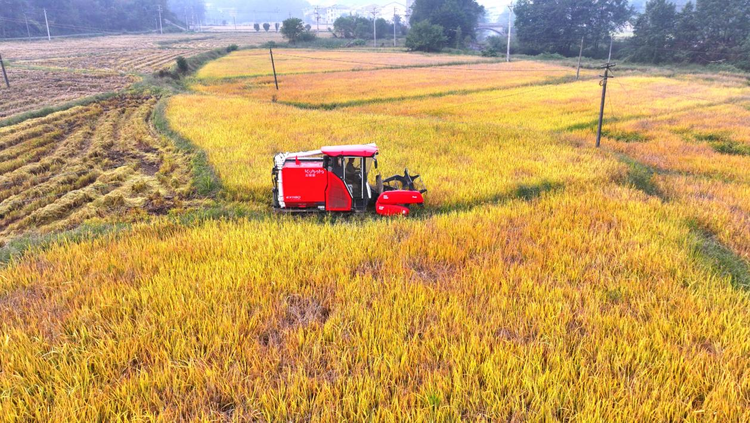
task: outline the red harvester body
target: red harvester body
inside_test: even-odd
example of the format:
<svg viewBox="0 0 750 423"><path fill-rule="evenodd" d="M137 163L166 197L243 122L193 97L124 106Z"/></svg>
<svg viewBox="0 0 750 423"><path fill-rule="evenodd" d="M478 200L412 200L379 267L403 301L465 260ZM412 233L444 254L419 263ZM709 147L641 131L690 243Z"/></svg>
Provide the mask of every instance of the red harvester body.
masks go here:
<svg viewBox="0 0 750 423"><path fill-rule="evenodd" d="M408 215L412 204L424 204L423 193L427 190L416 188L416 181L419 175L411 176L406 169L403 176L397 175L383 180L378 173L373 184L367 182L373 166L377 168L378 147L374 144L364 145L329 146L313 151L277 154L274 159L273 178L273 203L276 210L294 212L365 212L373 206L376 212L381 215Z"/></svg>

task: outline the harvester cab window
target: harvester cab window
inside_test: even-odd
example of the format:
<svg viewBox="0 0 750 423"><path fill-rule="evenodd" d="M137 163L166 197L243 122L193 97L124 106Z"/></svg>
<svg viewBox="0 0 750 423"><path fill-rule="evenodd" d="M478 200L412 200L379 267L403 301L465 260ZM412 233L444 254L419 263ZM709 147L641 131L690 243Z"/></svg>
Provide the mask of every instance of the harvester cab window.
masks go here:
<svg viewBox="0 0 750 423"><path fill-rule="evenodd" d="M344 182L349 188L353 198L358 199L362 199L362 188L363 184L362 171L362 164L363 158L356 157L346 158L345 173L345 177Z"/></svg>

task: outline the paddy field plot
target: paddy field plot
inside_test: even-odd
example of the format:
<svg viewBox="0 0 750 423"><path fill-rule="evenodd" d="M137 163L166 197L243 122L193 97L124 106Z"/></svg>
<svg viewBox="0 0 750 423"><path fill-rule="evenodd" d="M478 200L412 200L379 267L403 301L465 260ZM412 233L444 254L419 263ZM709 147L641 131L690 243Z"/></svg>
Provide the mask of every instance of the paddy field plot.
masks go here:
<svg viewBox="0 0 750 423"><path fill-rule="evenodd" d="M46 107L58 107L69 102L89 98L98 94L116 92L140 80L142 75L148 75L167 67L173 66L177 57L190 57L234 44L243 47L257 46L269 41L282 40L278 33L238 34L213 33L209 34L126 35L85 38L67 38L38 41L23 41L3 42L0 49L8 71L11 87L0 86L0 120Z"/></svg>
<svg viewBox="0 0 750 423"><path fill-rule="evenodd" d="M600 87L590 74L579 81L549 78L552 63L521 63L540 69L539 74L507 73L496 86L496 72L477 71L478 92L455 92L466 88L422 66L399 70L428 83L391 85L383 75L399 78L397 70L342 68L343 60L363 61L360 55L291 49L278 54L329 58L343 84L329 83L319 60L294 59L298 75L291 75L276 101L258 93L267 77L255 73L268 58L240 52L208 65L193 81L196 91L169 98L164 114L173 131L202 151L222 184L217 199L227 210L199 213L190 219L152 218L122 232L80 242L64 242L28 254L0 270L0 407L10 419L59 420L102 418L236 420L692 420L741 421L750 419L750 195L747 119L750 107L744 76L678 75L671 78L633 73L611 82L602 149L593 148ZM380 171L387 176L408 169L421 174L428 188L425 206L407 219L384 219L373 216L299 217L272 214L270 208L272 156L277 152L315 149L326 144L371 143L380 146ZM450 67L494 68L504 65L467 63ZM45 146L28 145L15 158Z"/></svg>

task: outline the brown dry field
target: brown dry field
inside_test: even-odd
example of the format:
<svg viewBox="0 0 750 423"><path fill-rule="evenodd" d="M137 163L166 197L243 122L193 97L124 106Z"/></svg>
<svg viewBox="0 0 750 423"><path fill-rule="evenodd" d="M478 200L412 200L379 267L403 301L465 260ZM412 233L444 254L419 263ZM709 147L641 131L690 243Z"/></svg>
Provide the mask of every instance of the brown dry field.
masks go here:
<svg viewBox="0 0 750 423"><path fill-rule="evenodd" d="M130 74L149 74L173 64L178 56L189 57L215 49L235 44L242 47L262 44L269 41L281 41L281 35L275 32L261 33L226 33L121 35L83 38L65 38L46 40L0 42L0 51L7 66L11 87L0 86L0 120L22 113L104 93L118 91L137 81L138 77Z"/></svg>
<svg viewBox="0 0 750 423"><path fill-rule="evenodd" d="M137 79L133 76L109 73L110 74L74 72L55 70L36 69L32 70L13 67L9 67L8 72L9 79L13 81L10 89L3 87L0 91L2 98L0 105L0 119L47 106L55 105L106 92L117 91L126 87Z"/></svg>

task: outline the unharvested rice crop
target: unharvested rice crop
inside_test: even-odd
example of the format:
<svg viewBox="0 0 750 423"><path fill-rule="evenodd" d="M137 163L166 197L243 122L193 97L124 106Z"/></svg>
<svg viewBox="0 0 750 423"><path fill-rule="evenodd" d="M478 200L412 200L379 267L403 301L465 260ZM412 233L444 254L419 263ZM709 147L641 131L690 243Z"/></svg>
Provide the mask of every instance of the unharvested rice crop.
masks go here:
<svg viewBox="0 0 750 423"><path fill-rule="evenodd" d="M304 73L311 73L420 66L429 66L453 63L470 63L494 61L494 59L471 56L453 56L422 54L394 53L380 53L371 51L318 51L287 49L278 49L273 52L277 74L282 75ZM273 75L272 65L269 50L248 50L236 52L206 65L197 74L198 78L205 79L219 79Z"/></svg>
<svg viewBox="0 0 750 423"><path fill-rule="evenodd" d="M197 91L230 95L240 95L266 100L309 107L344 107L362 104L379 103L416 98L428 98L459 93L466 94L534 84L544 84L575 79L575 70L567 67L528 61L519 61L511 63L478 64L420 67L405 69L386 69L358 72L287 75L279 77L279 90L275 89L273 77L263 77L247 80L243 79L217 84L195 84ZM584 76L595 75L591 72L583 71Z"/></svg>
<svg viewBox="0 0 750 423"><path fill-rule="evenodd" d="M445 96L438 101L430 98L405 101L367 104L353 108L353 112L431 118L449 121L457 121L477 123L492 123L527 127L531 129L558 130L592 127L596 124L601 97L601 88L590 80L564 83L552 86L521 87L507 90L494 90L480 93ZM692 83L681 79L660 77L627 76L610 81L608 90L612 94L606 107L609 116L624 119L639 117L643 118L678 110L685 110L750 97L750 87L738 85L706 84Z"/></svg>
<svg viewBox="0 0 750 423"><path fill-rule="evenodd" d="M0 129L0 234L0 242L31 232L40 233L73 228L92 218L113 218L120 221L131 220L140 212L160 214L180 205L189 193L191 181L185 160L167 140L155 134L148 121L157 98L148 96L118 96L113 99L83 107L77 107L41 118Z"/></svg>
<svg viewBox="0 0 750 423"><path fill-rule="evenodd" d="M166 218L135 225L132 230L78 243L65 242L29 254L0 271L0 411L11 420L167 420L482 421L561 420L604 421L750 421L750 283L748 177L747 87L697 76L669 78L632 75L611 86L603 149L592 148L599 89L595 80L539 85L425 99L397 100L332 110L303 108L223 93L182 94L170 99L165 113L172 128L203 151L221 180L223 198L232 218L197 220L187 226ZM270 169L275 152L376 141L380 148L380 169L386 176L408 167L427 182L427 204L407 219L295 217L270 213ZM375 94L383 82L375 71L359 83ZM329 96L338 98L348 87L331 85ZM318 73L312 60L299 66Z"/></svg>

